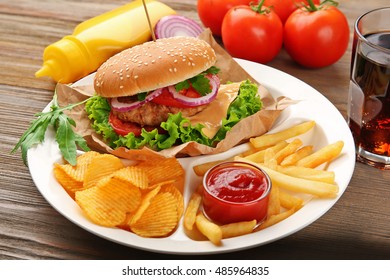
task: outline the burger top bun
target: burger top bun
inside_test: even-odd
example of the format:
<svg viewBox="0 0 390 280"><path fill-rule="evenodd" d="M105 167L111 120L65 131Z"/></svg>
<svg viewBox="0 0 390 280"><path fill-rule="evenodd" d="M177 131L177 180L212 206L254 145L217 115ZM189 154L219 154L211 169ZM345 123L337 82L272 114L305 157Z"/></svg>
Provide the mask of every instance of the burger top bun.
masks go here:
<svg viewBox="0 0 390 280"><path fill-rule="evenodd" d="M216 60L216 56L214 51L208 43L200 39L193 37L170 37L144 43L125 50L115 55L102 64L95 74L94 87L97 94L108 98L135 95L142 92L146 92L178 83L194 76L206 70L215 64Z"/></svg>

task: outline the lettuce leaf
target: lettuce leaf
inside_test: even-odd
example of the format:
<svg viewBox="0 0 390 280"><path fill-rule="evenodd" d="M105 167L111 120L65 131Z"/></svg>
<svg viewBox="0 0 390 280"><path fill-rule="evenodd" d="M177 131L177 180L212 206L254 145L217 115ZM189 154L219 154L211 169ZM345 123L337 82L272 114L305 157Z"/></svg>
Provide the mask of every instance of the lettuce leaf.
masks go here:
<svg viewBox="0 0 390 280"><path fill-rule="evenodd" d="M101 134L109 146L114 149L123 146L129 149L137 149L145 146L157 150L161 150L166 149L178 144L194 141L209 146L215 146L219 141L223 140L230 129L241 120L259 111L262 107L262 103L260 98L257 94L258 86L248 80L241 83L238 96L230 105L226 118L222 120L222 126L214 137L210 139L202 133L203 125L199 124L193 126L188 119L184 118L180 113L174 114L170 114L166 122L161 123L161 128L168 132L164 134L158 133L157 129L150 131L142 130L141 136L135 137L133 133L123 136L117 135L109 123L109 114L111 109L107 99L99 96L95 96L86 103L85 109L91 122L92 128L99 134Z"/></svg>

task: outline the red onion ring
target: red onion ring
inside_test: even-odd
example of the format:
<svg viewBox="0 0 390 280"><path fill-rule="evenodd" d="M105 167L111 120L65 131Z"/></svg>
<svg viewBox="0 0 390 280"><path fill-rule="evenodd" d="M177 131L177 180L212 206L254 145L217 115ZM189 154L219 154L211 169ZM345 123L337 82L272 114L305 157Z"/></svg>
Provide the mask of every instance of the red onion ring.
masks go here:
<svg viewBox="0 0 390 280"><path fill-rule="evenodd" d="M197 37L200 33L204 32L202 28L198 23L191 19L183 16L177 15L169 15L163 17L156 23L154 31L157 39L161 38L165 38L179 36Z"/></svg>
<svg viewBox="0 0 390 280"><path fill-rule="evenodd" d="M146 96L144 100L130 103L122 102L117 98L112 98L111 101L111 108L116 111L123 112L124 112L135 109L150 101L161 94L162 92L162 88L159 88L150 93Z"/></svg>
<svg viewBox="0 0 390 280"><path fill-rule="evenodd" d="M218 90L220 83L219 79L217 75L212 75L211 77L207 76L205 76L209 79L211 87L211 92L204 96L198 97L200 98L194 98L185 96L176 91L175 87L173 86L169 86L168 89L169 91L172 95L174 99L187 106L191 106L193 107L202 105L207 104L214 100L216 98Z"/></svg>

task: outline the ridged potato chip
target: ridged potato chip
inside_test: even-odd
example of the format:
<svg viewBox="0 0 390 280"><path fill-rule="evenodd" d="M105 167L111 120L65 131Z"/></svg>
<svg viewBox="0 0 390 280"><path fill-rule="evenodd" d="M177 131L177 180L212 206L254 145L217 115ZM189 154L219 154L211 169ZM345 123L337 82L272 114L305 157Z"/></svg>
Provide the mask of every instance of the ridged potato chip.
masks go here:
<svg viewBox="0 0 390 280"><path fill-rule="evenodd" d="M54 175L57 180L63 187L74 200L76 190L77 191L83 189L83 184L86 172L89 164L95 157L101 155L98 153L93 151L89 151L77 157L77 161L75 166L68 164L61 164L55 163L53 171L54 171Z"/></svg>
<svg viewBox="0 0 390 280"><path fill-rule="evenodd" d="M75 180L81 182L84 180L87 168L92 159L97 156L101 154L98 153L93 151L89 151L89 152L84 153L77 157L77 161L75 166L73 166L69 164L64 164L60 165L67 174Z"/></svg>
<svg viewBox="0 0 390 280"><path fill-rule="evenodd" d="M141 202L141 192L139 188L128 184L120 180L107 180L106 184L89 188L81 191L77 191L75 195L75 199L77 203L83 210L87 217L88 217L95 223L102 226L113 227L123 224L126 218L126 214L137 209Z"/></svg>
<svg viewBox="0 0 390 280"><path fill-rule="evenodd" d="M147 189L149 185L149 179L147 173L142 169L135 166L130 166L120 169L112 174L112 177L114 177L117 179L137 187L141 189Z"/></svg>
<svg viewBox="0 0 390 280"><path fill-rule="evenodd" d="M82 182L77 181L73 178L68 175L61 166L60 164L55 164L53 170L54 176L56 179L69 195L74 199L75 195L75 192L82 189L84 187L83 186Z"/></svg>
<svg viewBox="0 0 390 280"><path fill-rule="evenodd" d="M83 188L89 188L96 185L99 180L104 177L110 175L114 172L124 167L122 161L117 157L110 154L100 154L97 156L93 157L87 167L86 172L83 183Z"/></svg>
<svg viewBox="0 0 390 280"><path fill-rule="evenodd" d="M132 218L129 223L131 225L137 222L138 221L149 206L151 202L151 201L159 192L161 188L162 187L157 187L152 190L144 195L140 204L140 205L137 210L134 214Z"/></svg>
<svg viewBox="0 0 390 280"><path fill-rule="evenodd" d="M179 191L174 182L170 182L172 183L164 184L161 187L160 193L162 193L166 192L170 193L175 197L177 201L178 215L178 219L180 219L183 214L184 210L184 199L182 193Z"/></svg>
<svg viewBox="0 0 390 280"><path fill-rule="evenodd" d="M180 177L184 177L184 169L176 158L161 158L163 159L158 159L151 161L145 161L138 164L136 166L145 170L150 181L148 182L152 185L157 183L174 179L175 180Z"/></svg>
<svg viewBox="0 0 390 280"><path fill-rule="evenodd" d="M169 235L176 227L178 223L178 217L176 199L171 193L166 192L157 194L151 201L150 205L144 212L140 219L135 223L130 226L131 230L138 235L145 237L163 237Z"/></svg>

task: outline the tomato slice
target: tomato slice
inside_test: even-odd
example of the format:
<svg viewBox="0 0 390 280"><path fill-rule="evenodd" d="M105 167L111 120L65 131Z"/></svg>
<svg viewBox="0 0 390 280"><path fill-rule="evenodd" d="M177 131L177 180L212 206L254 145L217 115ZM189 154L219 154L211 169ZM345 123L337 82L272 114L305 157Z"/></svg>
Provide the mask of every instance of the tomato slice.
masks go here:
<svg viewBox="0 0 390 280"><path fill-rule="evenodd" d="M169 106L173 107L186 108L190 108L191 106L186 105L174 99L172 95L167 88L163 88L163 93L158 96L151 101L157 104ZM191 87L189 89L183 90L179 92L179 93L192 98L198 98L202 96Z"/></svg>
<svg viewBox="0 0 390 280"><path fill-rule="evenodd" d="M136 136L140 136L142 130L141 126L135 123L131 122L126 122L119 119L116 115L111 112L110 111L109 118L109 122L116 134L124 136L132 132Z"/></svg>
<svg viewBox="0 0 390 280"><path fill-rule="evenodd" d="M125 136L132 132L136 137L140 136L142 131L142 129L144 129L149 132L155 129L156 127L154 126L142 126L136 123L132 122L123 121L120 119L114 114L113 115L112 110L109 115L109 122L116 134L123 136ZM158 131L159 134L164 134L168 132L163 129L163 128L159 127L157 127Z"/></svg>

